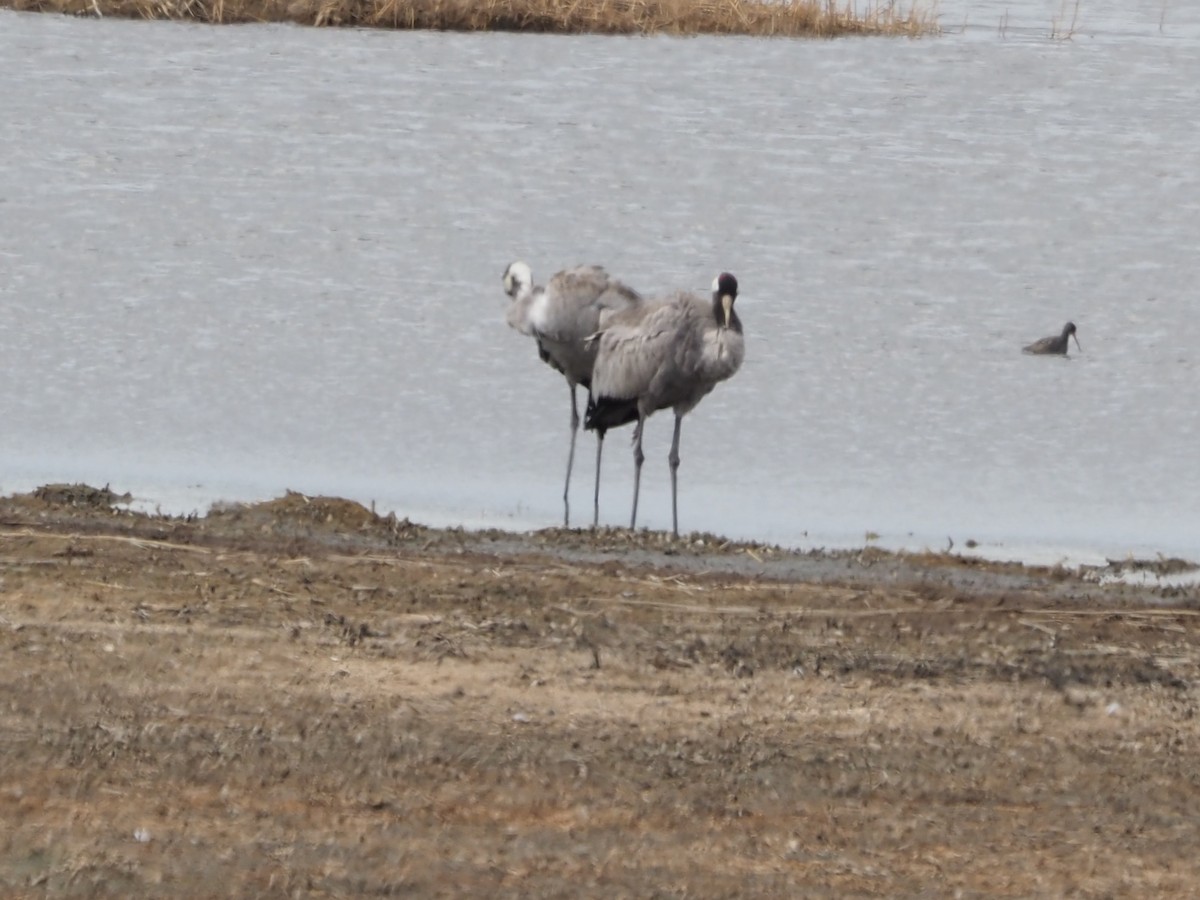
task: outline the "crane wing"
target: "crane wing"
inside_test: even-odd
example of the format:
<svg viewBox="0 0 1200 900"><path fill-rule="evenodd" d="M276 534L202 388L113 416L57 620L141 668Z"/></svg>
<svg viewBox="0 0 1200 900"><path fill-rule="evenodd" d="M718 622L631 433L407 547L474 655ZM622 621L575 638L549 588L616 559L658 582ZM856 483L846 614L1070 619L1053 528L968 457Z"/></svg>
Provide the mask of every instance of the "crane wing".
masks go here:
<svg viewBox="0 0 1200 900"><path fill-rule="evenodd" d="M636 291L612 277L600 266L579 266L558 272L553 276L532 308L530 317L534 332L553 341L560 342L580 341L592 334L600 327L602 316L635 306L642 300Z"/></svg>
<svg viewBox="0 0 1200 900"><path fill-rule="evenodd" d="M687 305L678 298L613 316L607 328L598 335L598 351L592 378L592 391L599 398L632 399L644 394L662 369L671 364L680 349L678 345L686 336Z"/></svg>

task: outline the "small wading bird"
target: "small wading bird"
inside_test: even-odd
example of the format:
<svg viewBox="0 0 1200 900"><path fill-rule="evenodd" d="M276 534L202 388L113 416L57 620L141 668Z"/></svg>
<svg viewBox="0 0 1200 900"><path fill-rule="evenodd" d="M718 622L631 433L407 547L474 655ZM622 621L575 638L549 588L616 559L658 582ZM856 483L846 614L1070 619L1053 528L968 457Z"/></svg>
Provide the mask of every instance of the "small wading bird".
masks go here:
<svg viewBox="0 0 1200 900"><path fill-rule="evenodd" d="M675 415L673 441L668 459L671 473L673 534L678 535L677 476L682 418L720 382L735 374L744 360L743 326L733 308L739 288L734 276L723 272L714 281L711 301L686 292L615 315L592 339L599 345L592 375L592 386L585 418L585 429L601 431L636 420L633 438L635 473L631 528L636 526L641 467L644 460L642 442L645 419L654 412L671 406Z"/></svg>
<svg viewBox="0 0 1200 900"><path fill-rule="evenodd" d="M1029 354L1046 355L1066 355L1068 350L1068 342L1070 337L1075 337L1076 346L1081 352L1081 348L1076 333L1076 326L1071 322L1067 322L1060 335L1043 338L1025 347L1022 351Z"/></svg>
<svg viewBox="0 0 1200 900"><path fill-rule="evenodd" d="M577 434L580 422L576 399L576 385L590 389L597 348L586 339L603 327L614 314L636 308L641 302L640 294L612 277L601 266L579 266L557 272L544 287L534 285L530 267L519 260L509 265L503 276L504 290L512 298L506 316L509 325L521 333L535 338L540 359L565 376L571 395L570 443L564 492L564 526L570 525L569 489ZM597 524L600 468L604 431L599 429L597 445L593 527Z"/></svg>

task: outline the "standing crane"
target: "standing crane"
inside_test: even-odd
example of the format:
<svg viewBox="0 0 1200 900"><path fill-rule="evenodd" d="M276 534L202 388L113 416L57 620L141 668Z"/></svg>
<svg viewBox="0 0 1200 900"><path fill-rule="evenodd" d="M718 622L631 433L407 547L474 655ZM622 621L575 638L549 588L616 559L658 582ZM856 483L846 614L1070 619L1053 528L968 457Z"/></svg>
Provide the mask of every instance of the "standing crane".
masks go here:
<svg viewBox="0 0 1200 900"><path fill-rule="evenodd" d="M727 272L714 278L711 302L688 292L679 292L659 302L646 303L617 314L591 339L598 347L592 373L591 392L585 416L585 429L601 431L632 421L637 421L633 438L635 471L631 529L636 527L641 465L644 461L642 441L645 419L656 411L670 407L675 414L673 442L668 459L671 473L673 532L678 537L677 474L682 420L716 385L736 373L744 359L743 327L733 307L738 293L737 279Z"/></svg>
<svg viewBox="0 0 1200 900"><path fill-rule="evenodd" d="M576 386L590 390L597 348L586 339L606 325L612 315L636 309L643 300L636 291L612 277L601 266L578 266L556 273L544 287L534 285L531 269L525 262L517 261L509 265L503 276L504 289L511 299L506 318L512 328L535 339L540 359L566 378L571 397L570 444L563 498L565 528L570 526L569 490L575 450L576 437L580 422L576 397ZM597 444L593 527L597 525L601 458L605 429L597 429Z"/></svg>

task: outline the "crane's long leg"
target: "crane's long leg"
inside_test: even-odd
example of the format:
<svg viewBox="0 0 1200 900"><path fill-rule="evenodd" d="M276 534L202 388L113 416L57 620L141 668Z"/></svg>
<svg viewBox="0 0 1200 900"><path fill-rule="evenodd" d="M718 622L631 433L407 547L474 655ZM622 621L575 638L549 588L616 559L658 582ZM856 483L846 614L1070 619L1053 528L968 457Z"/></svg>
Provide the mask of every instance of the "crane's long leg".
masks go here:
<svg viewBox="0 0 1200 900"><path fill-rule="evenodd" d="M642 449L642 437L645 418L640 412L634 434L634 454L635 468L634 495L630 529L636 529L636 522L640 482L640 474L644 456Z"/></svg>
<svg viewBox="0 0 1200 900"><path fill-rule="evenodd" d="M677 471L680 463L679 452L679 447L681 431L682 415L676 414L675 419L673 441L669 456L671 479L673 527L673 534L678 538L677 491Z"/></svg>
<svg viewBox="0 0 1200 900"><path fill-rule="evenodd" d="M569 382L569 387L571 399L571 418L570 423L571 431L569 452L563 498L564 502L564 527L569 527L569 489L575 451L576 438L580 422L577 406L575 385Z"/></svg>
<svg viewBox="0 0 1200 900"><path fill-rule="evenodd" d="M596 467L595 472L594 507L593 529L598 528L599 498L601 464L601 460L605 431L600 428L597 432Z"/></svg>

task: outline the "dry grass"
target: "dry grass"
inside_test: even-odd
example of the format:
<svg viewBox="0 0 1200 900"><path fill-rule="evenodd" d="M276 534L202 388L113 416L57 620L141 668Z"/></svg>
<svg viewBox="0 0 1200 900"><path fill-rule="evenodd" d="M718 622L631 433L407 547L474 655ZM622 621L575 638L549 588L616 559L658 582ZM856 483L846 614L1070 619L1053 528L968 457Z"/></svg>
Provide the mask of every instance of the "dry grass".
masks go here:
<svg viewBox="0 0 1200 900"><path fill-rule="evenodd" d="M679 896L683 897L1192 896L1200 873L1194 826L1200 815L1199 619L1194 605L1146 608L1130 592L1039 576L1019 590L1007 571L969 594L948 586L939 567L920 585L897 586L889 565L856 565L839 586L720 573L731 557L719 551L700 572L629 565L631 550L612 549L601 564L572 561L587 533L481 538L376 517L355 503L297 495L196 520L137 518L78 501L99 496L74 490L0 501L0 896L13 897Z"/></svg>
<svg viewBox="0 0 1200 900"><path fill-rule="evenodd" d="M884 35L917 36L937 32L936 18L913 7L902 8L895 2L869 2L861 8L850 0L601 0L0 0L0 5L22 10L148 19L188 19L214 23L285 21L321 26L356 26L463 31L502 31L619 34L719 34L796 37L831 37L845 35Z"/></svg>

